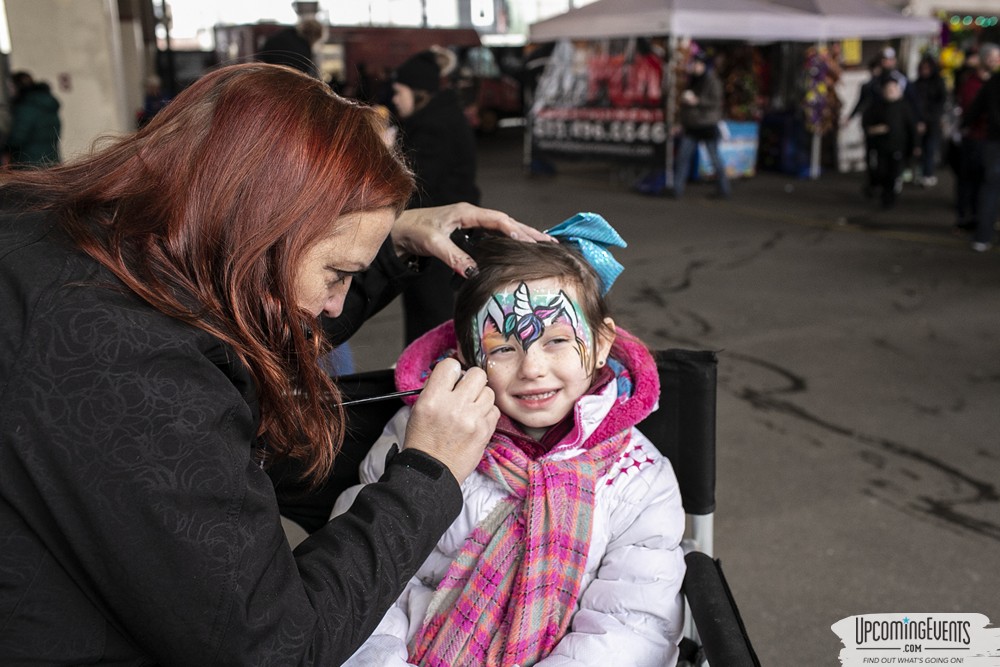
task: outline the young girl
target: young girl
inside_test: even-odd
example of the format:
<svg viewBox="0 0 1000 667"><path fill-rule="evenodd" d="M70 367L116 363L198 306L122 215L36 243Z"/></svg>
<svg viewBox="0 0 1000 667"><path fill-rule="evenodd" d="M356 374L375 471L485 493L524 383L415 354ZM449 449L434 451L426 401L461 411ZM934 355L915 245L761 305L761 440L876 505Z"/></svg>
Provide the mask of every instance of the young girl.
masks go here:
<svg viewBox="0 0 1000 667"><path fill-rule="evenodd" d="M492 238L479 242L475 253L480 271L459 290L454 319L422 336L403 352L395 372L400 390L419 388L436 362L457 353L466 364L484 368L502 416L478 469L463 483L464 509L374 633L347 665L511 666L548 665L674 665L681 632L684 515L672 466L634 426L655 408L659 393L658 372L648 350L609 318L603 294L617 273L601 278L577 247L603 254L598 265L616 264L609 254L589 242L523 244ZM361 466L362 482L375 482L403 436L412 408L400 409ZM558 237L563 226L605 227L600 231L621 240L600 216L584 214L550 231ZM334 514L349 508L357 489L348 490L338 501Z"/></svg>

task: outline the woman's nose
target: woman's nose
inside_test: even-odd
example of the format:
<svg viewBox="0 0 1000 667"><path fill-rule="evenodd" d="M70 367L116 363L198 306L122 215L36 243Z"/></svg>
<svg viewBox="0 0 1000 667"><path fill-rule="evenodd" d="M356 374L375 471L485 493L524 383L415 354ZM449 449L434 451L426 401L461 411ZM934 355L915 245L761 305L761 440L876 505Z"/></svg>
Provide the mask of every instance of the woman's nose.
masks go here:
<svg viewBox="0 0 1000 667"><path fill-rule="evenodd" d="M349 277L342 285L338 285L333 292L328 297L323 307L324 314L331 318L335 318L342 314L344 305L349 288L351 280Z"/></svg>

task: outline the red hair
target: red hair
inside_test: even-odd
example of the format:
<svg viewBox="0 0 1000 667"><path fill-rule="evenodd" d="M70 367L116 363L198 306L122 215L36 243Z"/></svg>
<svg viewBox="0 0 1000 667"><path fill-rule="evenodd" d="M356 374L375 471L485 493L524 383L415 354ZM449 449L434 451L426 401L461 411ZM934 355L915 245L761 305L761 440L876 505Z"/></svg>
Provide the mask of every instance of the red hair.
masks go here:
<svg viewBox="0 0 1000 667"><path fill-rule="evenodd" d="M315 317L299 309L294 295L295 273L307 249L346 214L385 208L401 211L413 188L412 174L382 139L374 110L337 97L322 82L286 67L252 63L223 67L205 75L170 102L145 128L86 157L50 170L11 172L3 176L4 190L17 190L55 212L82 250L116 274L130 288L158 310L208 332L231 345L256 382L262 415L260 429L274 458L290 456L304 462L307 474L317 480L328 472L342 440L343 420L337 391L317 362L324 348Z"/></svg>

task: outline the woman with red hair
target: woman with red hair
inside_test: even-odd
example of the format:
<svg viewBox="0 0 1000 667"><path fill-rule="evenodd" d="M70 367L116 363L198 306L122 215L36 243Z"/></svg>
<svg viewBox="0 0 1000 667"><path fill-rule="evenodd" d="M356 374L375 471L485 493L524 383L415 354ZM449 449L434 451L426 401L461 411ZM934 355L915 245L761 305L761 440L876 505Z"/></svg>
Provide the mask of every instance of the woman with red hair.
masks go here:
<svg viewBox="0 0 1000 667"><path fill-rule="evenodd" d="M398 291L413 255L434 252L461 274L475 265L447 239L456 227L480 225L533 241L543 236L500 213L466 205L402 212L412 188L412 174L381 138L373 111L333 95L321 82L284 67L247 63L210 72L173 100L143 129L81 159L48 170L8 172L0 177L0 386L4 405L0 426L0 664L340 664L365 639L461 508L460 482L475 468L498 416L482 371L460 375L457 362L437 367L415 409L411 428L381 482L348 513L314 533L292 554L282 531L274 489L264 468L277 461L293 461L318 482L330 470L345 428L336 389L317 362L330 347L320 330L343 339Z"/></svg>

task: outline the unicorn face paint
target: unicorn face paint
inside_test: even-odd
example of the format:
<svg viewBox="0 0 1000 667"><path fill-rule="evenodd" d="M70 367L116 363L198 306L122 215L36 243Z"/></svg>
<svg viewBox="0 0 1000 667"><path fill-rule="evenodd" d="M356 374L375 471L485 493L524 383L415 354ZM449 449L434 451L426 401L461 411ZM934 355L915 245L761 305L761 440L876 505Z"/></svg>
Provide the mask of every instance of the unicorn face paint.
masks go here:
<svg viewBox="0 0 1000 667"><path fill-rule="evenodd" d="M576 302L576 289L571 286L564 287L557 278L513 284L510 290L494 294L474 320L474 339L478 362L487 372L489 385L494 392L499 409L523 426L529 434L538 437L549 427L561 421L590 387L593 368L593 335Z"/></svg>
<svg viewBox="0 0 1000 667"><path fill-rule="evenodd" d="M592 345L591 330L576 300L570 297L556 279L533 281L534 289L524 282L519 283L514 289L494 294L478 314L474 322L474 343L477 361L484 368L487 354L482 341L493 333L505 340L514 338L526 352L544 334L546 326L558 321L566 322L571 326L580 349L580 360L586 367Z"/></svg>

